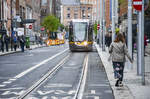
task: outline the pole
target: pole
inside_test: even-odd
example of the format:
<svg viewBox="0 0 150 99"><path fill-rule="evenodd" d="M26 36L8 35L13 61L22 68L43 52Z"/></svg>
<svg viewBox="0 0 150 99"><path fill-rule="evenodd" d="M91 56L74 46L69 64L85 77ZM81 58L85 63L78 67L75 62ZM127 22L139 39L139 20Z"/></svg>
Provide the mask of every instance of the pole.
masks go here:
<svg viewBox="0 0 150 99"><path fill-rule="evenodd" d="M112 43L114 41L115 37L115 0L112 0Z"/></svg>
<svg viewBox="0 0 150 99"><path fill-rule="evenodd" d="M128 38L128 46L129 54L132 58L132 0L128 0L128 36L127 34ZM132 66L130 62L128 62L128 68L132 69L131 68L131 66Z"/></svg>
<svg viewBox="0 0 150 99"><path fill-rule="evenodd" d="M11 40L10 38L11 47L11 51L13 51L13 43L12 39L13 27L13 17L12 13L13 15L12 8L12 1L14 0L11 0L10 2L11 10L10 8L11 12L10 10L11 16L11 31L10 36Z"/></svg>
<svg viewBox="0 0 150 99"><path fill-rule="evenodd" d="M105 27L106 29L105 24L105 0L103 0L103 33L102 31L103 35L103 39L102 46L102 51L105 51Z"/></svg>
<svg viewBox="0 0 150 99"><path fill-rule="evenodd" d="M142 68L141 70L142 66L142 12L140 10L139 15L139 28L138 41L138 74L141 75L142 73Z"/></svg>
<svg viewBox="0 0 150 99"><path fill-rule="evenodd" d="M142 0L142 15L141 13L142 18L141 16L142 21L141 28L142 26L142 30L141 34L142 32L141 37L141 44L142 42L141 49L142 49L141 52L142 52L141 57L141 63L142 67L141 65L142 69L142 85L145 85L145 67L144 54L144 0Z"/></svg>
<svg viewBox="0 0 150 99"><path fill-rule="evenodd" d="M103 28L102 23L102 9L103 11L101 4L102 6L102 0L98 0L100 1L99 10L100 8L99 12L100 10L99 15L99 22L100 26L99 33L100 33L99 37L100 35L99 40L99 46L102 47L102 28L103 30L102 26Z"/></svg>
<svg viewBox="0 0 150 99"><path fill-rule="evenodd" d="M97 19L96 17L97 21L97 24L99 24L99 20L98 7L98 0L97 1ZM97 43L99 43L98 40L100 40L99 37L99 30L97 30Z"/></svg>
<svg viewBox="0 0 150 99"><path fill-rule="evenodd" d="M140 25L140 20L141 22L140 17L140 13L138 12L137 16L138 15L137 17L138 21L137 28L137 47L136 45L137 49L137 75L141 75L140 61L140 58L142 57L138 56L142 54L139 54L140 50L139 52L140 46L139 47L140 42L140 30L141 32Z"/></svg>

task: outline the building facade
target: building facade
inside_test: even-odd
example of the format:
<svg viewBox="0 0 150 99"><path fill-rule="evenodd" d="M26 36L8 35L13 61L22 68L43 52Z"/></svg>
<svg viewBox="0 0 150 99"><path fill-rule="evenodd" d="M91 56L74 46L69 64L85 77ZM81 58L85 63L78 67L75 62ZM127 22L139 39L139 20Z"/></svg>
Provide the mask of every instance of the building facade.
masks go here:
<svg viewBox="0 0 150 99"><path fill-rule="evenodd" d="M80 3L79 1L75 1L74 3L68 3L62 2L65 4L62 4L61 9L61 23L65 25L65 26L69 25L69 22L73 19L88 19L92 20L93 9L93 5L91 4Z"/></svg>
<svg viewBox="0 0 150 99"><path fill-rule="evenodd" d="M13 36L15 32L16 33L21 33L18 31L21 27L22 29L23 35L25 35L29 33L29 25L32 25L32 29L30 29L32 33L37 33L41 31L39 31L40 29L41 21L40 17L41 19L41 0L0 0L0 33L3 33L4 31L5 29L5 31L9 36Z"/></svg>

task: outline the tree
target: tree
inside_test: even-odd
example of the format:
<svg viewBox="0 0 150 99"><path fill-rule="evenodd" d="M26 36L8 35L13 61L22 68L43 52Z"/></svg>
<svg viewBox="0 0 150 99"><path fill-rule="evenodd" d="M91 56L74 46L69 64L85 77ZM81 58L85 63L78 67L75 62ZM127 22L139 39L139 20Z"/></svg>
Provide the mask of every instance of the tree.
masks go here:
<svg viewBox="0 0 150 99"><path fill-rule="evenodd" d="M97 34L97 24L98 26L97 22L95 22L94 27L94 32L96 36Z"/></svg>
<svg viewBox="0 0 150 99"><path fill-rule="evenodd" d="M48 15L50 16L46 16L43 21L42 24L43 27L47 30L48 30L48 33L56 32L57 31L59 26L61 25L59 21L59 19L52 15Z"/></svg>

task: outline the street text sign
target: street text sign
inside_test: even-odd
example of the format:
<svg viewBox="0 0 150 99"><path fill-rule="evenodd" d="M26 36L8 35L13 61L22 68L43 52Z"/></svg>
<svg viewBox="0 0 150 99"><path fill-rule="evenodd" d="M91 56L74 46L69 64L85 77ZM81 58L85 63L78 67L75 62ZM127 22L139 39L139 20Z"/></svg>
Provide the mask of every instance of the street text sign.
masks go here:
<svg viewBox="0 0 150 99"><path fill-rule="evenodd" d="M133 7L138 11L142 11L142 0L133 0Z"/></svg>

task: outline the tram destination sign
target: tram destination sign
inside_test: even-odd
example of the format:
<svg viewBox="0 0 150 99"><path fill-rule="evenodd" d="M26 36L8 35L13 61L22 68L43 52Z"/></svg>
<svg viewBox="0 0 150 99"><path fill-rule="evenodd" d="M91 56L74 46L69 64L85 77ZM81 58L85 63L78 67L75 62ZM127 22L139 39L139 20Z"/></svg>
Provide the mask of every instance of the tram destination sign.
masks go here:
<svg viewBox="0 0 150 99"><path fill-rule="evenodd" d="M142 11L142 0L133 0L133 7L138 11Z"/></svg>

